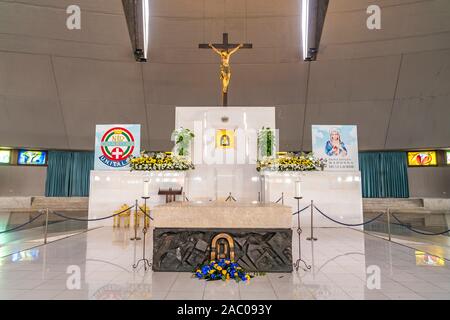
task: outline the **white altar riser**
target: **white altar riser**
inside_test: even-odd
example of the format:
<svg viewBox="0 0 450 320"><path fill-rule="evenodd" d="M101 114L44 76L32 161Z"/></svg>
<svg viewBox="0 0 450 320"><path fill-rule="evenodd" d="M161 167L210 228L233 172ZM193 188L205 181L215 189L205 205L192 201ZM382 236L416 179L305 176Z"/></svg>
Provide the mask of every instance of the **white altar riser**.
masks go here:
<svg viewBox="0 0 450 320"><path fill-rule="evenodd" d="M202 202L207 202L211 200L225 200L230 192L241 202L254 203L258 200L258 193L261 189L261 183L260 178L253 165L200 165L201 170L183 171L157 171L153 172L135 171L91 171L90 176L89 218L100 218L111 214L124 204L132 206L137 198L142 205L143 183L145 177L149 178L150 198L147 203L150 208L165 203L165 196L158 195L159 189L167 189L171 187L176 190L182 188L189 201ZM113 218L89 223L89 227L106 226L113 226ZM182 200L182 196L177 196L177 200Z"/></svg>
<svg viewBox="0 0 450 320"><path fill-rule="evenodd" d="M349 224L355 224L363 222L362 203L362 196L360 172L306 171L308 172L266 172L261 174L264 176L264 200L273 202L278 200L284 192L284 204L291 206L293 214L297 209L297 201L294 197L295 189L295 181L300 179L303 198L300 201L300 209L309 205L313 199L315 205L327 215L338 221ZM344 227L331 221L316 211L314 213L314 227ZM310 208L301 213L301 227L310 227ZM292 217L293 226L297 226L297 216ZM309 230L303 228L304 232L309 235Z"/></svg>
<svg viewBox="0 0 450 320"><path fill-rule="evenodd" d="M149 177L150 193L148 204L150 208L165 203L165 196L158 195L158 190L171 187L178 190L182 187L190 201L205 202L212 200L224 200L230 191L239 202L254 203L258 200L258 192L263 191L262 195L266 202L276 202L284 192L284 204L292 207L292 212L296 211L297 203L294 198L295 181L300 178L303 197L300 201L300 208L309 205L311 200L326 214L339 221L352 224L362 222L362 204L360 174L359 172L270 172L261 175L257 173L254 167L238 166L212 166L199 171L193 170L188 172L176 171L147 172L137 171L133 172L119 171L91 171L91 179L89 205L89 218L96 218L103 217L111 214L123 204L133 205L137 198L142 205L143 182L145 177ZM314 225L318 227L342 227L323 217L316 211L314 217ZM310 213L309 209L301 214L301 222L303 227L310 227ZM95 222L90 222L88 227L103 226L111 226L113 222L112 218ZM294 215L291 220L294 228L297 224L297 219ZM262 190L261 176L263 176L264 186Z"/></svg>
<svg viewBox="0 0 450 320"><path fill-rule="evenodd" d="M89 215L90 219L103 217L112 214L124 204L131 206L135 204L135 200L139 200L139 205L144 205L144 200L141 198L143 194L143 185L144 177L149 178L150 199L147 200L147 205L151 208L159 204L165 203L165 196L158 194L159 189L167 189L171 187L174 189L179 189L185 185L185 172L181 171L163 171L155 172L135 171L131 172L127 171L90 171L90 178ZM93 222L89 222L89 228L101 226L113 226L113 218Z"/></svg>

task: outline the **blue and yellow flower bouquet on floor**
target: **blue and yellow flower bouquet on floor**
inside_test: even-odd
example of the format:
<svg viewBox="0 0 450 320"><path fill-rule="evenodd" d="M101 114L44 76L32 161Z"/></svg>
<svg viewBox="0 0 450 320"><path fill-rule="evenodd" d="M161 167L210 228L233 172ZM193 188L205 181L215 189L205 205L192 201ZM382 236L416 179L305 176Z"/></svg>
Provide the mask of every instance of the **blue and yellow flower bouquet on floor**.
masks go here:
<svg viewBox="0 0 450 320"><path fill-rule="evenodd" d="M198 266L194 271L194 276L199 279L204 279L208 281L219 280L227 281L228 280L233 279L238 282L241 281L246 281L250 280L253 276L244 271L237 263L230 260L224 259L214 260L206 264Z"/></svg>

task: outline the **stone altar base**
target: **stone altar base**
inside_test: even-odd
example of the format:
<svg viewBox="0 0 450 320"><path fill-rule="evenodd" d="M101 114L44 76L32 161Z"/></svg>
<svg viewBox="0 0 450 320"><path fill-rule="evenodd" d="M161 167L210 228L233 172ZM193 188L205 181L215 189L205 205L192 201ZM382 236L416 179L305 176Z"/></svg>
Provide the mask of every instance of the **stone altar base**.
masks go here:
<svg viewBox="0 0 450 320"><path fill-rule="evenodd" d="M175 202L155 207L152 212L154 218L153 225L153 270L158 271L186 271L191 272L196 266L210 260L213 256L230 259L237 262L248 271L269 272L292 272L292 246L291 207L275 204L256 204L214 201L205 203L185 202Z"/></svg>
<svg viewBox="0 0 450 320"><path fill-rule="evenodd" d="M235 261L247 271L270 272L292 272L292 230L282 229L206 229L201 230L195 229L155 229L153 234L154 238L153 259L153 271L162 271L192 272L195 267L210 260L211 244L212 240L217 234L226 233L234 239L234 247Z"/></svg>

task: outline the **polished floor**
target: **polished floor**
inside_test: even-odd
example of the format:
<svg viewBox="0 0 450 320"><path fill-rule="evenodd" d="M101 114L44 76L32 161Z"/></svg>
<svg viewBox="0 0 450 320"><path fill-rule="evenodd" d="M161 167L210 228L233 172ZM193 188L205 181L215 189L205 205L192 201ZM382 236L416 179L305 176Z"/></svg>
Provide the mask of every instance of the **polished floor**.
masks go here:
<svg viewBox="0 0 450 320"><path fill-rule="evenodd" d="M400 299L450 299L450 271L447 260L436 258L410 248L348 228L322 228L316 230L317 242L301 241L302 256L306 262L312 266L310 271L299 270L290 274L269 274L252 279L249 283L219 282L209 282L193 279L189 273L159 273L143 270L133 271L132 264L142 255L142 242L129 241L130 232L104 227L5 257L0 260L0 299L216 299ZM296 259L298 246L294 246L294 254Z"/></svg>

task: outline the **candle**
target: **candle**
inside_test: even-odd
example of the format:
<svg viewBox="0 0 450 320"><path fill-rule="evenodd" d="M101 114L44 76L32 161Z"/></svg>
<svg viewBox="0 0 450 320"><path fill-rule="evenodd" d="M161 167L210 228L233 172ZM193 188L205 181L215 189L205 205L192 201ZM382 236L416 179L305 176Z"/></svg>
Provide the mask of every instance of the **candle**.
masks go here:
<svg viewBox="0 0 450 320"><path fill-rule="evenodd" d="M295 193L294 197L297 198L302 198L301 187L301 181L297 180L296 182L295 180Z"/></svg>
<svg viewBox="0 0 450 320"><path fill-rule="evenodd" d="M149 180L148 179L144 179L143 184L143 197L147 198L150 197L149 182Z"/></svg>

